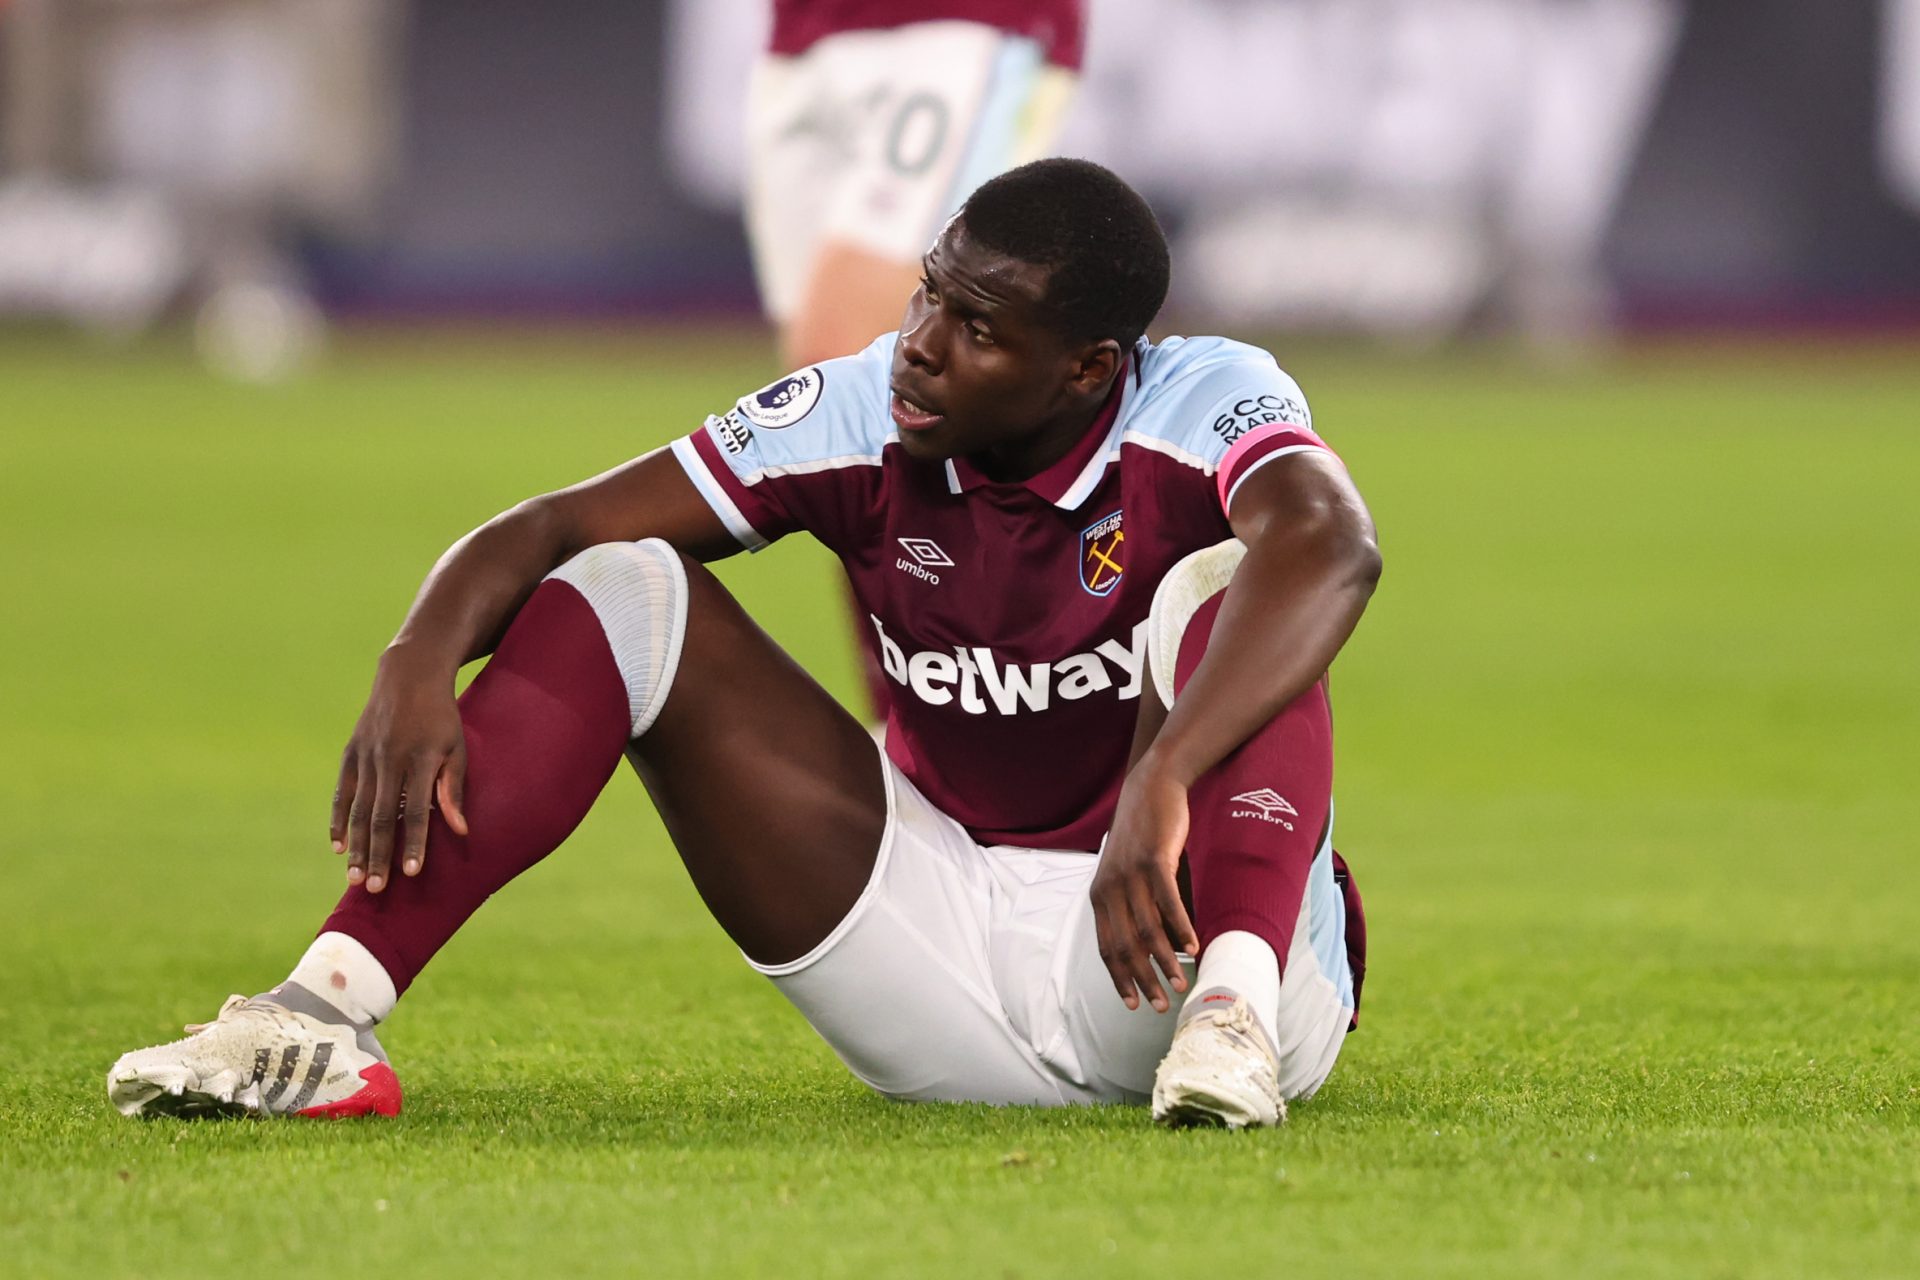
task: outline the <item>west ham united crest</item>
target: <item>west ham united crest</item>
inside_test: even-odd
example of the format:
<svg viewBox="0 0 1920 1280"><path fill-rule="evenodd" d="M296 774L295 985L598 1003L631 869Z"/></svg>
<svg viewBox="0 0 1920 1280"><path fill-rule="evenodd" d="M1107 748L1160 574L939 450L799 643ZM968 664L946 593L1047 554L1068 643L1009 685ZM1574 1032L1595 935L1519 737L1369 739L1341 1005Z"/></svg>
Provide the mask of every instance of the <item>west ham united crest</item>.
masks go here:
<svg viewBox="0 0 1920 1280"><path fill-rule="evenodd" d="M1115 511L1083 530L1081 544L1080 575L1083 588L1094 596L1104 597L1113 591L1123 575L1125 562L1122 512Z"/></svg>

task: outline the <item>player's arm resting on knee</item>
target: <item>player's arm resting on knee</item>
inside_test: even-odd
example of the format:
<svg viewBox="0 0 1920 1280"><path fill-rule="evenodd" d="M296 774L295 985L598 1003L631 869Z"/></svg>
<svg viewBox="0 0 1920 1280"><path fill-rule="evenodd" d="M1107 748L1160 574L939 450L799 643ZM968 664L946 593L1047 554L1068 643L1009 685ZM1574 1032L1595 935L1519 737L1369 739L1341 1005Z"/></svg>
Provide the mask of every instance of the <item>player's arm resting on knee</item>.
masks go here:
<svg viewBox="0 0 1920 1280"><path fill-rule="evenodd" d="M459 539L432 567L398 633L380 658L371 693L345 749L329 818L333 851L349 854L348 879L378 893L388 881L396 852L404 874L416 874L424 863L430 798L438 803L454 832L467 834L462 806L465 762L464 739L453 690L459 667L492 651L511 620L544 576L575 554L595 544L659 537L699 560L719 559L741 548L669 453L663 449L572 487L522 502Z"/></svg>
<svg viewBox="0 0 1920 1280"><path fill-rule="evenodd" d="M1180 989L1184 986L1174 948L1194 952L1198 941L1180 899L1175 878L1188 830L1187 792L1193 783L1320 680L1356 625L1379 578L1382 564L1370 515L1341 463L1331 453L1308 449L1263 466L1240 485L1228 515L1235 534L1248 548L1227 589L1204 656L1125 782L1092 891L1102 955L1121 995L1132 1008L1144 997L1159 1010L1169 1006L1151 961Z"/></svg>

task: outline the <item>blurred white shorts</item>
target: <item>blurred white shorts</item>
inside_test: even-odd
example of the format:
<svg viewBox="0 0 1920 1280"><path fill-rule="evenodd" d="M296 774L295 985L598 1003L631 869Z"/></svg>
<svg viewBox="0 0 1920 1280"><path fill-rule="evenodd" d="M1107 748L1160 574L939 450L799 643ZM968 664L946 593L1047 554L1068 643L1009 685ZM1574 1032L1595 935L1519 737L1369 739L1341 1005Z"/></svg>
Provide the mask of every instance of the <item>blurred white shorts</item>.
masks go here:
<svg viewBox="0 0 1920 1280"><path fill-rule="evenodd" d="M1045 61L1040 43L970 21L941 21L831 35L797 56L764 56L753 71L748 93L746 218L761 292L768 313L779 322L792 317L822 244L836 241L906 265L918 261L945 222L983 180L1040 156L1051 146L1076 77Z"/></svg>
<svg viewBox="0 0 1920 1280"><path fill-rule="evenodd" d="M753 967L768 975L860 1080L886 1096L902 1099L1048 1105L1145 1101L1177 1020L1180 996L1167 1014L1125 1008L1098 953L1089 891L1097 854L977 845L960 824L937 809L883 756L890 815L872 880L845 920L811 953L787 964ZM1278 1034L1282 1094L1288 1099L1311 1095L1331 1072L1352 1015L1342 896L1334 880L1330 833L1316 857L1283 976Z"/></svg>

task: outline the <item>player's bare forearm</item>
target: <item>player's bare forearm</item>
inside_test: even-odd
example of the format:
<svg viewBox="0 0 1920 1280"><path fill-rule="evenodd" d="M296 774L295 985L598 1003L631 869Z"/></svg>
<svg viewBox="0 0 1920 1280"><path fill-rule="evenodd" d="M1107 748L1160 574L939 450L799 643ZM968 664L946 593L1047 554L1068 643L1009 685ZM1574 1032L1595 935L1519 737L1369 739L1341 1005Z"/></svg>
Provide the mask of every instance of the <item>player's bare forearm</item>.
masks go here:
<svg viewBox="0 0 1920 1280"><path fill-rule="evenodd" d="M565 529L547 498L521 503L464 536L444 553L429 572L403 622L382 658L382 667L398 666L450 682L459 667L492 651L506 625L541 579L566 558Z"/></svg>
<svg viewBox="0 0 1920 1280"><path fill-rule="evenodd" d="M1194 781L1245 742L1320 679L1358 622L1379 576L1381 564L1370 516L1337 460L1326 454L1302 453L1279 459L1254 473L1241 485L1229 520L1247 549L1228 587L1203 657L1171 710L1164 713L1150 689L1143 696L1133 764L1122 790L1091 891L1100 954L1123 1001L1135 1008L1143 998L1161 1011L1171 1006L1161 976L1179 993L1187 986L1174 951L1197 952L1198 939L1177 889L1176 874L1189 830L1187 793Z"/></svg>
<svg viewBox="0 0 1920 1280"><path fill-rule="evenodd" d="M699 560L718 559L740 548L694 488L677 461L661 451L579 484L523 502L464 536L437 560L382 661L450 680L461 665L491 652L512 618L544 576L577 552L597 543L660 537Z"/></svg>
<svg viewBox="0 0 1920 1280"><path fill-rule="evenodd" d="M335 851L349 854L348 880L376 893L385 887L394 861L410 876L423 866L430 804L438 803L455 833L464 835L465 736L454 700L454 677L463 663L492 652L510 622L544 577L571 556L592 545L657 537L700 559L717 559L738 549L738 544L688 479L679 462L662 450L572 487L523 502L464 537L445 553L430 572L399 631L381 658L370 695L345 749L331 808L330 837Z"/></svg>
<svg viewBox="0 0 1920 1280"><path fill-rule="evenodd" d="M1338 460L1315 451L1279 459L1250 476L1238 493L1229 519L1248 549L1228 588L1205 653L1139 765L1186 786L1229 754L1321 678L1358 623L1379 578L1382 564L1371 517Z"/></svg>

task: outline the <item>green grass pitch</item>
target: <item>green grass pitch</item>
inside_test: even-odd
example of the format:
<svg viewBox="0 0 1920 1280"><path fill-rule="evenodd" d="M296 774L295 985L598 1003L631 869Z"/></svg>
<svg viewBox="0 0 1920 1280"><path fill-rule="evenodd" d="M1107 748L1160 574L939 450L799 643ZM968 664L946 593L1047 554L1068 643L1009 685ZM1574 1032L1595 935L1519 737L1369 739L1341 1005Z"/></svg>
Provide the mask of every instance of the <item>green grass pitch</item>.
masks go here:
<svg viewBox="0 0 1920 1280"><path fill-rule="evenodd" d="M641 1275L1890 1277L1920 1275L1920 647L1920 353L1777 346L1644 350L1551 376L1484 354L1406 360L1308 348L1284 354L1375 508L1388 567L1380 595L1336 673L1341 840L1368 895L1373 948L1365 1018L1328 1087L1279 1132L1161 1134L1137 1111L894 1106L866 1094L705 918L634 779L623 774L570 845L493 902L418 984L384 1034L410 1096L396 1124L136 1123L105 1106L108 1062L283 976L341 883L322 830L334 764L381 647L434 554L496 509L659 444L773 372L757 340L349 337L324 372L279 390L217 385L165 344L116 353L20 334L0 346L0 1275ZM853 676L820 551L792 544L725 569L747 604L834 690Z"/></svg>

